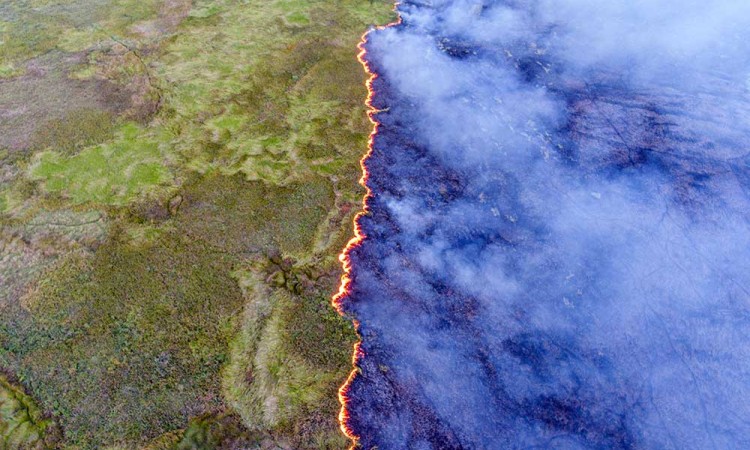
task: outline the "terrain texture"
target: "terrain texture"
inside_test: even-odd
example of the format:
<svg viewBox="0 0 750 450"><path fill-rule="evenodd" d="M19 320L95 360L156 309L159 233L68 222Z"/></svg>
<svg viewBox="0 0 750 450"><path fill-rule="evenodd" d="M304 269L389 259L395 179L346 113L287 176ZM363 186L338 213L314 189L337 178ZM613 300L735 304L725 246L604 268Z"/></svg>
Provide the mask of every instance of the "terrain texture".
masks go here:
<svg viewBox="0 0 750 450"><path fill-rule="evenodd" d="M44 449L345 448L348 443L339 430L337 390L351 369L351 347L357 338L351 325L329 305L341 274L337 254L351 236L351 220L361 205L360 162L371 126L365 113L365 74L356 58L359 37L371 25L392 21L391 3L361 0L310 1L292 0L13 0L0 2L0 369L0 449Z"/></svg>
<svg viewBox="0 0 750 450"><path fill-rule="evenodd" d="M341 307L356 318L362 339L355 375L345 391L347 429L365 449L738 449L750 448L750 376L750 109L750 6L743 2L546 0L522 1L405 0L397 6L404 22L368 33L364 57L373 72L373 119L380 125L367 161L368 212L357 220L363 240L349 249L350 283Z"/></svg>

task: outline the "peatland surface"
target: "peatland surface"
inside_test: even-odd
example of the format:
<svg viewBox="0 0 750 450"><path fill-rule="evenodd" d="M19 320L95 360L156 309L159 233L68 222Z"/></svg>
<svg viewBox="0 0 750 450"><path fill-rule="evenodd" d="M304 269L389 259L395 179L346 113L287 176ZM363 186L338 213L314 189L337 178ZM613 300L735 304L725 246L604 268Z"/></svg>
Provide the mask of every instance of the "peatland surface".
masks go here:
<svg viewBox="0 0 750 450"><path fill-rule="evenodd" d="M0 369L0 448L43 449L345 448L347 443L338 430L336 390L348 374L354 330L329 304L341 273L336 256L351 235L351 221L361 204L359 161L371 129L364 107L366 76L356 58L356 45L367 27L392 20L391 2L376 0L11 0L0 3Z"/></svg>

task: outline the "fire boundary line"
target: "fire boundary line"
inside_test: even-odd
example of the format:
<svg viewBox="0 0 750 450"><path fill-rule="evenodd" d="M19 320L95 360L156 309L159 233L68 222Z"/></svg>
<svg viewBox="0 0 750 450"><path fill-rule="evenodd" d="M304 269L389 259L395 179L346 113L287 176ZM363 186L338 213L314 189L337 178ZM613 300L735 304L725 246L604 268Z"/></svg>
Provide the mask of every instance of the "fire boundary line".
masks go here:
<svg viewBox="0 0 750 450"><path fill-rule="evenodd" d="M378 132L379 124L373 117L378 111L373 107L372 102L374 96L373 83L378 76L371 68L366 59L366 49L367 37L371 32L384 29L401 24L403 19L398 14L398 2L396 2L393 9L398 16L396 21L382 26L372 27L363 34L357 47L359 51L357 58L369 76L365 84L368 92L365 103L367 107L367 115L373 127L369 136L367 152L360 160L362 176L358 182L367 190L363 199L362 210L354 217L354 236L347 244L339 256L343 269L338 292L332 298L332 305L340 315L345 316L343 302L350 292L351 281L351 261L349 255L352 250L360 246L366 237L359 224L359 219L368 213L368 201L372 196L372 192L367 185L369 175L366 162L372 154L375 138ZM348 421L350 417L347 407L349 401L348 392L353 381L359 371L358 362L365 356L361 348L361 336L359 341L354 344L352 363L353 368L343 385L338 389L338 397L341 407L338 417L340 428L343 434L352 442L351 449L357 448L359 438L349 426ZM352 319L355 328L359 336L359 321Z"/></svg>

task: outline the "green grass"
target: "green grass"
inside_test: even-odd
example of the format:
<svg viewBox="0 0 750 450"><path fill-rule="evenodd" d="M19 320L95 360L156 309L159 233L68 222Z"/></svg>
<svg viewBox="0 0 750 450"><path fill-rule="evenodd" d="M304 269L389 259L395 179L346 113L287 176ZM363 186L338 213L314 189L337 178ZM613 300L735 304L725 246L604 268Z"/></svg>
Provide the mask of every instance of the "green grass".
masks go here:
<svg viewBox="0 0 750 450"><path fill-rule="evenodd" d="M9 382L7 378L0 374L0 448L24 450L51 448L59 439L59 431L52 420L45 416L32 399L17 386Z"/></svg>
<svg viewBox="0 0 750 450"><path fill-rule="evenodd" d="M181 427L189 417L223 408L219 369L229 361L229 342L235 337L244 302L234 270L248 254L279 248L300 253L311 245L313 233L332 206L332 193L324 178L289 187L272 187L238 177L214 175L186 184L179 212L154 230L149 217L168 217L153 210L168 207L157 202L147 208L133 207L130 225L117 232L91 256L73 255L46 278L24 306L30 316L18 311L22 326L4 326L0 359L23 375L35 397L52 409L65 429L67 441L88 449L97 443L123 441L138 442ZM300 360L300 365L290 369L331 384L335 377L317 375L316 367ZM147 237L135 240L133 232L145 228ZM332 343L311 335L316 345ZM326 305L322 296L317 300L320 306ZM320 394L305 401L321 400Z"/></svg>
<svg viewBox="0 0 750 450"><path fill-rule="evenodd" d="M0 319L0 366L14 373L42 410L49 411L64 430L62 448L125 448L176 449L258 444L270 440L294 449L347 447L338 430L336 390L349 372L354 330L328 305L341 271L335 257L352 233L351 219L361 200L359 158L365 150L370 124L365 114L365 75L356 59L356 43L370 24L391 21L390 2L361 0L196 0L179 26L166 25L161 1L107 0L13 0L0 7L4 20L0 32L9 45L0 52L15 67L54 48L54 58L80 51L88 55L61 74L69 87L90 86L100 77L130 93L146 85L144 100L158 92L160 111L134 124L123 110L79 106L53 115L34 131L28 151L7 160L14 174L0 193L1 236L17 229L39 246L19 247L44 270L18 282L19 300L6 306ZM72 211L101 215L106 236L66 247L32 226L36 217ZM32 85L12 79L21 91Z"/></svg>
<svg viewBox="0 0 750 450"><path fill-rule="evenodd" d="M93 203L104 205L123 205L155 186L168 184L171 176L165 166L165 158L157 140L145 135L136 124L126 124L120 128L116 139L111 143L105 143L84 149L80 153L70 156L65 156L58 152L46 151L39 153L30 171L31 178L41 180L46 191L59 194L71 200L74 204Z"/></svg>
<svg viewBox="0 0 750 450"><path fill-rule="evenodd" d="M373 6L364 1L351 0L337 2L301 1L247 2L243 7L232 1L212 2L217 11L210 19L220 21L221 26L202 26L200 19L193 21L168 49L163 59L166 64L160 68L160 75L175 87L167 94L166 106L174 110L172 129L178 133L177 150L188 166L199 170L220 169L229 174L240 172L250 179L263 179L281 184L316 169L309 159L329 160L343 157L355 163L366 141L370 125L364 113L365 75L356 59L356 44L369 22L386 22L390 16L385 4L379 1ZM297 18L293 26L279 20L279 16ZM302 17L315 18L299 29ZM330 23L335 23L337 32L331 35ZM246 14L235 14L236 9L244 9ZM205 153L204 148L216 149Z"/></svg>
<svg viewBox="0 0 750 450"><path fill-rule="evenodd" d="M339 407L337 399L338 387L351 369L349 361L356 337L352 325L336 314L325 295L334 286L336 270L327 269L318 261L312 266L299 265L287 259L257 264L238 274L249 301L242 317L242 329L232 345L231 362L224 372L224 387L229 402L242 416L246 424L253 430L275 430L289 440L292 448L312 448L325 449L346 448L346 441L339 431L336 416ZM263 279L272 279L272 288Z"/></svg>
<svg viewBox="0 0 750 450"><path fill-rule="evenodd" d="M0 61L21 62L37 57L58 47L66 51L82 51L97 41L90 39L97 34L89 32L93 28L105 29L106 33L128 36L132 34L131 25L155 17L158 12L159 0L6 0L2 6L0 18L4 19L0 24L0 40L4 41L0 49Z"/></svg>
<svg viewBox="0 0 750 450"><path fill-rule="evenodd" d="M0 79L7 78L12 78L23 74L23 70L19 68L12 63L2 63L0 66Z"/></svg>
<svg viewBox="0 0 750 450"><path fill-rule="evenodd" d="M141 442L170 430L182 427L188 417L220 408L222 404L218 374L227 357L228 344L235 331L234 317L243 306L240 292L231 276L232 258L218 254L204 244L177 234L164 234L154 245L134 247L124 235L114 235L93 257L71 256L63 268L45 279L35 296L25 306L32 316L19 327L4 327L1 356L23 376L33 395L53 412L63 426L67 442L89 448L103 443L123 441Z"/></svg>
<svg viewBox="0 0 750 450"><path fill-rule="evenodd" d="M32 143L32 148L39 150L51 149L65 155L72 155L86 147L102 143L113 138L115 130L115 120L111 112L88 108L73 110L64 117L51 119L44 124L34 136Z"/></svg>
<svg viewBox="0 0 750 450"><path fill-rule="evenodd" d="M199 177L195 182L187 183L183 192L184 204L181 208L180 232L204 240L222 251L248 255L273 249L304 256L312 246L316 230L334 205L334 195L329 181L323 177L312 176L286 186L275 186L259 181L247 181L240 175L230 177L215 174Z"/></svg>

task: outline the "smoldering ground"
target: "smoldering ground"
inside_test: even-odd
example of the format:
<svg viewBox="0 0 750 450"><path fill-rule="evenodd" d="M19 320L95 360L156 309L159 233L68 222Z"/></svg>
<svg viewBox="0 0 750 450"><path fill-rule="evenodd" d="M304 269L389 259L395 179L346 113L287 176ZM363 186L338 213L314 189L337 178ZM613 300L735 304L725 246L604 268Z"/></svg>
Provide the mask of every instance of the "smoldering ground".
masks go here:
<svg viewBox="0 0 750 450"><path fill-rule="evenodd" d="M749 448L750 440L750 242L750 22L750 6L744 2L544 0L528 1L434 0L430 2L405 1L398 7L404 23L368 34L367 59L376 73L374 105L379 128L367 166L371 191L368 214L359 220L367 239L351 253L353 282L344 306L361 325L363 359L349 394L349 423L366 449L509 448Z"/></svg>

